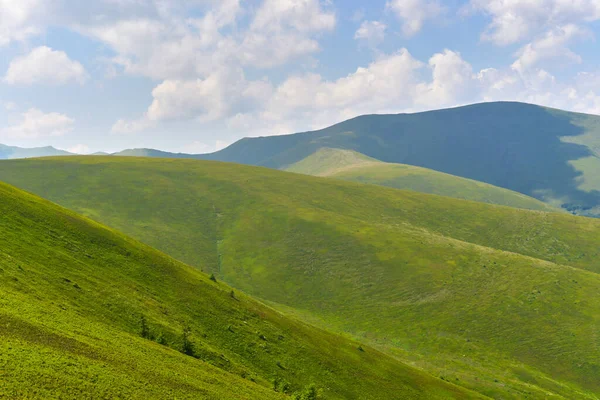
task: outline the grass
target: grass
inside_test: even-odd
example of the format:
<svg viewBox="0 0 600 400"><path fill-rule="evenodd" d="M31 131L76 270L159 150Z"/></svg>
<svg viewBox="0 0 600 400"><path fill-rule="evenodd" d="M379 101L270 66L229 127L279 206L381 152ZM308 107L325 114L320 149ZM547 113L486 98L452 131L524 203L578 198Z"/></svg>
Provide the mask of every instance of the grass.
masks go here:
<svg viewBox="0 0 600 400"><path fill-rule="evenodd" d="M0 162L0 178L98 220L205 271L247 293L264 299L287 314L350 336L438 377L493 398L539 398L596 399L600 393L600 341L600 304L596 300L600 279L600 221L563 214L524 210L383 187L301 175L262 168L204 161L105 157L75 157Z"/></svg>
<svg viewBox="0 0 600 400"><path fill-rule="evenodd" d="M340 179L363 183L373 184L469 200L520 208L544 211L558 211L558 210L538 200L520 193L479 182L415 166L382 162L350 150L322 148L316 152L295 164L285 168L286 171Z"/></svg>
<svg viewBox="0 0 600 400"><path fill-rule="evenodd" d="M0 398L55 399L108 398L146 399L285 399L289 396L273 390L272 381L276 379L289 383L290 392L297 392L313 383L322 391L324 399L455 398L477 398L474 394L407 366L369 347L313 327L285 316L222 283L211 281L208 276L147 246L47 201L0 183ZM189 328L189 339L193 345L193 357L182 353L182 332ZM141 334L142 316L148 328L145 339Z"/></svg>

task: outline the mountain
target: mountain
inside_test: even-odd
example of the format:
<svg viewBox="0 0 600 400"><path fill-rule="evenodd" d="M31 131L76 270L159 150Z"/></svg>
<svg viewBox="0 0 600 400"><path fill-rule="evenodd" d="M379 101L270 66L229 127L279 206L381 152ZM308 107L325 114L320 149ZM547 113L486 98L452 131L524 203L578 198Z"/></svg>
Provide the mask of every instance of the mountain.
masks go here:
<svg viewBox="0 0 600 400"><path fill-rule="evenodd" d="M323 147L352 150L384 162L414 165L487 183L531 196L555 206L560 206L574 213L600 216L600 135L600 117L567 112L528 104L509 102L496 102L411 114L383 115L364 115L322 130L288 135L243 139L216 153L195 157L283 169L303 159Z"/></svg>
<svg viewBox="0 0 600 400"><path fill-rule="evenodd" d="M60 150L50 146L45 147L31 148L23 148L12 146L7 146L0 143L0 160L7 159L14 159L29 158L51 156L59 156L74 155L66 151Z"/></svg>
<svg viewBox="0 0 600 400"><path fill-rule="evenodd" d="M600 342L600 303L596 300L600 283L600 220L555 213L525 210L333 179L327 179L243 165L207 161L117 157L70 157L0 162L0 179L102 222L195 267L211 273L241 291L260 298L285 314L359 340L430 374L492 398L514 399L531 398L596 399L600 393ZM159 289L129 285L127 294L98 304L123 304L131 295L154 294ZM19 231L37 224L43 234L59 238L63 235L45 227L41 215L19 225ZM336 377L320 387L334 385L339 376L349 376L343 387L355 378L322 361ZM270 345L277 332L267 334L273 362L285 356ZM230 321L223 317L208 337L213 338ZM192 296L196 289L178 290L173 282L173 294ZM152 325L158 325L163 315L158 310L152 314ZM121 258L115 258L111 268L121 269ZM147 304L161 307L159 297ZM225 358L234 360L236 352L227 352ZM62 261L58 254L44 259ZM205 327L195 326L193 332L204 332ZM181 321L162 325L177 326L180 331ZM299 376L298 388L308 382ZM98 252L85 251L95 260ZM77 279L65 276L87 290ZM98 276L113 285L114 279ZM69 248L83 248L76 241ZM89 260L83 253L77 261ZM349 350L350 358L361 356ZM114 293L108 288L99 293ZM38 253L44 256L44 245Z"/></svg>
<svg viewBox="0 0 600 400"><path fill-rule="evenodd" d="M124 398L139 399L290 399L282 393L286 382L290 392L298 392L313 382L322 391L323 399L462 398L481 398L475 394L407 366L371 348L291 319L204 274L128 237L42 199L0 183L0 364L0 397L38 399ZM183 332L188 329L188 345L184 355ZM278 380L279 393L273 390L273 380Z"/></svg>
<svg viewBox="0 0 600 400"><path fill-rule="evenodd" d="M543 202L516 192L475 181L447 174L424 168L401 164L385 163L350 150L322 148L306 158L286 168L287 171L317 176L327 177L417 191L481 202L542 211L559 211Z"/></svg>

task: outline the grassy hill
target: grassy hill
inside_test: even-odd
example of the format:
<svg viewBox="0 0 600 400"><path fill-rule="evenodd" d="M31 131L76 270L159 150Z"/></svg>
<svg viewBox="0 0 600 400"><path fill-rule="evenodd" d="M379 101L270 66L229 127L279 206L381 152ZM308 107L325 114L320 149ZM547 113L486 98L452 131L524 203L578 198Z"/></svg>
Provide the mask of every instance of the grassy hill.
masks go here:
<svg viewBox="0 0 600 400"><path fill-rule="evenodd" d="M385 163L350 150L322 148L306 158L290 166L285 168L286 171L379 185L476 201L527 209L546 211L558 211L543 202L516 192L475 181L447 174L424 168L401 164Z"/></svg>
<svg viewBox="0 0 600 400"><path fill-rule="evenodd" d="M597 398L600 393L600 341L600 303L596 301L600 280L600 220L523 210L382 187L288 173L269 169L203 161L107 157L72 157L0 162L0 178L110 225L185 262L211 272L237 288L269 301L284 311L329 329L341 331L434 375L494 398Z"/></svg>
<svg viewBox="0 0 600 400"><path fill-rule="evenodd" d="M74 155L66 151L60 150L50 146L45 147L31 148L24 148L13 146L9 146L0 144L0 160L5 159L12 159L29 158L49 156L57 156Z"/></svg>
<svg viewBox="0 0 600 400"><path fill-rule="evenodd" d="M243 139L216 153L196 157L282 169L303 159L323 147L353 150L385 162L414 165L483 182L522 193L579 214L600 216L600 143L600 117L561 111L528 104L508 102L478 104L457 108L410 114L361 116L318 131L279 136Z"/></svg>
<svg viewBox="0 0 600 400"><path fill-rule="evenodd" d="M290 399L282 393L283 384L288 383L290 392L297 392L313 382L320 388L324 399L477 398L475 394L411 368L373 349L288 318L222 283L213 282L208 276L136 241L42 199L0 183L0 398L54 399L109 398L147 399ZM183 332L187 326L193 349L183 355ZM146 320L147 334L142 335L142 317ZM273 390L273 379L279 380L279 392Z"/></svg>

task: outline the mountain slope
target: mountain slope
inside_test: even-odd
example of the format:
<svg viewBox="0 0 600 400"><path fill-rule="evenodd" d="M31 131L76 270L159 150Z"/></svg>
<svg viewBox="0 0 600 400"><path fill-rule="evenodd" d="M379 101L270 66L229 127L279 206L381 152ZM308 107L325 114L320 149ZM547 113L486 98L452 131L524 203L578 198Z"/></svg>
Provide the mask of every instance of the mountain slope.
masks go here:
<svg viewBox="0 0 600 400"><path fill-rule="evenodd" d="M404 365L368 347L361 351L358 344L290 319L222 284L211 281L203 274L151 248L41 199L0 182L0 398L78 399L82 398L277 399L290 398L271 389L273 378L290 383L290 390L297 391L312 382L322 388L324 399L374 398L468 398L477 396ZM180 353L183 343L182 332L187 325L193 345L193 357ZM162 344L140 336L143 315L151 335Z"/></svg>
<svg viewBox="0 0 600 400"><path fill-rule="evenodd" d="M243 139L223 150L202 157L206 159L227 161L282 169L299 161L323 147L353 150L384 162L409 164L472 179L519 192L579 214L600 215L600 152L600 117L566 112L523 103L500 102L479 104L463 107L412 114L384 115L368 115L355 118L322 130L290 135Z"/></svg>
<svg viewBox="0 0 600 400"><path fill-rule="evenodd" d="M600 220L504 207L419 193L232 164L198 161L108 157L74 157L0 162L0 178L108 224L193 265L213 272L232 285L269 301L292 314L361 339L398 358L465 387L495 398L596 398L600 392L600 345L597 334L600 328L600 304L595 300L600 282Z"/></svg>
<svg viewBox="0 0 600 400"><path fill-rule="evenodd" d="M304 159L286 168L286 171L318 176L329 177L363 183L374 184L463 199L527 209L546 211L559 211L542 202L522 194L483 183L423 168L407 165L382 162L350 150L322 148Z"/></svg>
<svg viewBox="0 0 600 400"><path fill-rule="evenodd" d="M22 148L14 146L8 146L0 144L0 160L5 159L14 159L29 158L49 156L57 156L74 155L66 151L60 150L50 146L45 147L31 148Z"/></svg>

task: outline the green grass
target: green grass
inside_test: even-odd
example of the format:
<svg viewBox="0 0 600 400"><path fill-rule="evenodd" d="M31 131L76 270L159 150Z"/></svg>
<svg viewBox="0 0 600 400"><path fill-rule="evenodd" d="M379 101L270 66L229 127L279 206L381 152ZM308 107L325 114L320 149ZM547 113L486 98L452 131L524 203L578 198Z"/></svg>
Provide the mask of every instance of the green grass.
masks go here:
<svg viewBox="0 0 600 400"><path fill-rule="evenodd" d="M600 284L600 220L498 206L452 198L232 164L187 160L104 157L75 157L0 162L0 178L109 225L194 266L216 274L217 278L311 323L352 336L433 375L494 398L533 398L596 399L600 393L600 341L600 304L596 299Z"/></svg>
<svg viewBox="0 0 600 400"><path fill-rule="evenodd" d="M350 150L322 148L306 158L292 165L285 168L286 171L340 179L363 183L373 184L469 200L520 208L545 211L558 211L558 210L538 200L510 190L497 187L484 183L439 172L424 168L401 164L385 163Z"/></svg>
<svg viewBox="0 0 600 400"><path fill-rule="evenodd" d="M210 280L208 276L147 246L47 201L0 183L0 399L55 399L109 398L138 399L285 399L289 397L271 389L274 377L289 382L292 391L298 391L314 382L321 390L324 399L457 398L476 398L473 394L407 366L365 345L362 352L358 343L293 320L237 291L231 296L231 287ZM183 328L190 327L195 357L181 354ZM151 335L165 337L165 345L141 336L141 316L145 316Z"/></svg>

